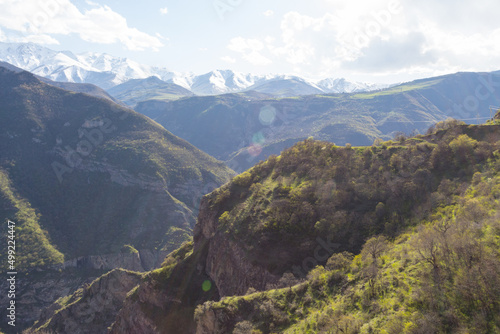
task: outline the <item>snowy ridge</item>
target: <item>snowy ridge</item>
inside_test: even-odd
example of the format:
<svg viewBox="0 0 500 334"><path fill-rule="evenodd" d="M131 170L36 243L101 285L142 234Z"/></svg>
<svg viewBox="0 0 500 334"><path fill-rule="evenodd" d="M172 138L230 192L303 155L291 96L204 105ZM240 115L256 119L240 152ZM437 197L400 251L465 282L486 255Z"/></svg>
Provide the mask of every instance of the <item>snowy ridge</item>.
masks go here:
<svg viewBox="0 0 500 334"><path fill-rule="evenodd" d="M104 89L108 89L133 79L144 79L154 76L166 82L176 84L189 90L198 95L213 95L240 92L254 88L264 93L272 87L272 91L287 90L292 94L302 95L301 88L304 92L346 93L375 90L387 87L386 85L369 84L330 78L315 82L294 76L284 75L255 75L236 72L229 70L217 70L200 75L172 72L167 69L140 64L129 59L116 57L106 54L89 52L80 54L75 54L69 51L55 51L48 48L31 43L0 43L0 61L4 61L40 76L48 78L54 81L94 84ZM294 82L296 90L289 90L290 82Z"/></svg>

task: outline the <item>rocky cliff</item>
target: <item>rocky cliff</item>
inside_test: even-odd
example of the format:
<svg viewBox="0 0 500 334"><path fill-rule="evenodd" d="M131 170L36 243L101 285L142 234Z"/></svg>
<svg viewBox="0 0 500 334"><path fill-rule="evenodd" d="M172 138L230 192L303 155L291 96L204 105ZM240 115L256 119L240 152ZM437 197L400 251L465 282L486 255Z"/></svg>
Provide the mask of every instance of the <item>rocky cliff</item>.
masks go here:
<svg viewBox="0 0 500 334"><path fill-rule="evenodd" d="M245 294L249 288L253 288L257 290L264 290L267 284L275 283L279 280L280 276L274 275L261 266L252 262L252 254L234 239L229 237L224 231L220 230L219 225L218 216L220 215L215 208L211 207L213 197L207 196L202 200L198 223L195 228L195 249L200 245L208 245L207 250L206 261L203 265L206 272L218 287L221 296L229 296Z"/></svg>
<svg viewBox="0 0 500 334"><path fill-rule="evenodd" d="M86 287L78 290L70 296L60 299L49 308L44 311L39 320L33 327L39 329L39 328L48 329L56 333L72 333L77 334L90 333L95 334L102 333L106 333L108 328L113 322L118 311L123 306L123 302L127 294L140 283L142 275L138 273L118 269L110 272L96 280Z"/></svg>

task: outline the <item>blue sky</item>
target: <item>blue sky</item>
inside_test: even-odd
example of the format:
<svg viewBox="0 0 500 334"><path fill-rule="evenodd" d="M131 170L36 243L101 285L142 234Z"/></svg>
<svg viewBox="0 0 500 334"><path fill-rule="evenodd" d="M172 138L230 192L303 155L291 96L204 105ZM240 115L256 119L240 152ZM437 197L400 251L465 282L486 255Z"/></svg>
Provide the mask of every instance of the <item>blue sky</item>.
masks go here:
<svg viewBox="0 0 500 334"><path fill-rule="evenodd" d="M345 77L352 80L389 83L461 71L485 71L500 70L500 28L496 15L500 10L500 3L496 0L439 0L354 0L349 2L337 0L266 0L161 0L126 1L108 0L0 0L0 42L36 42L57 50L70 50L77 53L89 51L102 52L131 59L144 64L166 67L174 71L203 73L216 69L226 69L257 74L276 73L294 74L313 79L329 77Z"/></svg>

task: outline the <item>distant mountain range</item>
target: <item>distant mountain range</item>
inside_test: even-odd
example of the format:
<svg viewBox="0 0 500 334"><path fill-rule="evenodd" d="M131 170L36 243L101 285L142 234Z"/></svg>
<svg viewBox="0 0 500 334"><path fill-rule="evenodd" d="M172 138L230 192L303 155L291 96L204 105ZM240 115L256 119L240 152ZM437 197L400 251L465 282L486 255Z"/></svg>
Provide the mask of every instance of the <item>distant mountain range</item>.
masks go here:
<svg viewBox="0 0 500 334"><path fill-rule="evenodd" d="M31 43L22 44L8 43L0 43L0 61L4 61L42 77L48 78L54 81L76 83L90 83L107 90L133 79L146 79L150 77L156 77L162 81L180 86L197 95L214 95L241 92L251 90L274 95L278 97L287 97L301 95L327 93L349 93L375 90L387 87L383 85L352 82L345 79L337 79L329 78L316 82L295 76L279 75L256 75L239 73L229 70L216 70L205 74L199 75L174 72L167 69L140 64L129 59L115 57L107 54L91 53L75 54L69 51L56 51Z"/></svg>
<svg viewBox="0 0 500 334"><path fill-rule="evenodd" d="M415 131L423 134L432 124L450 117L464 120L469 123L483 122L490 116L490 106L500 106L500 91L496 89L500 84L500 72L486 73L459 73L438 77L419 80L375 92L343 94L319 94L289 98L270 98L250 99L239 94L229 94L217 96L199 96L173 101L146 101L138 104L134 110L155 120L168 130L218 159L226 161L232 169L242 172L272 154L278 154L295 143L312 136L316 139L333 142L339 145L371 145L376 138L391 139L398 132L410 133ZM291 90L301 82L288 83Z"/></svg>

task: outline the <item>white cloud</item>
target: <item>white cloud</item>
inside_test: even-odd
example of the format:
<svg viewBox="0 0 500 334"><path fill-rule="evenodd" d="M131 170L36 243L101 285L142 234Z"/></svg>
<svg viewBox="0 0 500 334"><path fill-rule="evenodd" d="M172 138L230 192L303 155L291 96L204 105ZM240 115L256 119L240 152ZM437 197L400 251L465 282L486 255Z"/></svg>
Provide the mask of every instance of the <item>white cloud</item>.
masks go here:
<svg viewBox="0 0 500 334"><path fill-rule="evenodd" d="M164 45L158 38L128 26L127 20L107 6L103 6L92 3L94 8L82 12L69 0L28 0L18 1L0 0L0 5L2 9L0 13L0 26L12 31L23 34L26 39L31 39L35 36L44 36L44 40L54 42L56 37L51 35L65 35L76 34L84 41L103 44L122 43L128 50L141 50L150 49L157 50ZM15 36L8 36L15 40Z"/></svg>
<svg viewBox="0 0 500 334"><path fill-rule="evenodd" d="M168 42L169 38L165 37L159 33L157 33L159 32L155 33L155 36L159 38L160 39L167 40Z"/></svg>
<svg viewBox="0 0 500 334"><path fill-rule="evenodd" d="M495 15L500 9L500 3L495 0L477 0L473 6L467 2L423 0L418 2L411 0L362 0L355 2L347 2L343 0L323 0L332 9L319 16L306 15L295 11L286 13L281 20L280 28L281 34L263 38L250 35L232 38L227 48L242 54L243 58L256 64L274 62L292 69L298 69L312 76L324 76L326 72L335 75L365 75L390 75L396 73L433 73L452 72L458 70L496 70L500 61L500 32Z"/></svg>
<svg viewBox="0 0 500 334"><path fill-rule="evenodd" d="M274 15L274 11L270 10L268 10L264 12L263 15L267 17L272 17Z"/></svg>
<svg viewBox="0 0 500 334"><path fill-rule="evenodd" d="M46 34L41 34L39 35L29 35L22 37L15 38L13 41L11 38L10 42L21 43L29 43L29 42L33 43L49 45L60 45L59 41L54 38L53 37Z"/></svg>
<svg viewBox="0 0 500 334"><path fill-rule="evenodd" d="M161 7L160 12L163 16L164 15L168 14L168 8L166 7L162 8Z"/></svg>
<svg viewBox="0 0 500 334"><path fill-rule="evenodd" d="M229 56L223 56L225 57L221 57L221 61L222 60L226 62L231 63L233 64L236 63L236 59Z"/></svg>
<svg viewBox="0 0 500 334"><path fill-rule="evenodd" d="M264 56L260 53L255 51L250 52L250 53L243 55L243 59L244 59L253 65L258 66L265 66L271 64L272 62L270 59Z"/></svg>
<svg viewBox="0 0 500 334"><path fill-rule="evenodd" d="M228 44L228 49L229 49L236 52L242 53L248 50L259 51L263 49L264 45L260 40L256 39L246 39L242 37L236 37L231 40L229 46Z"/></svg>
<svg viewBox="0 0 500 334"><path fill-rule="evenodd" d="M265 47L264 43L257 39L246 39L242 37L238 37L231 39L230 44L226 47L230 50L241 54L243 59L254 65L259 66L263 66L271 64L272 62L270 59L261 54Z"/></svg>

